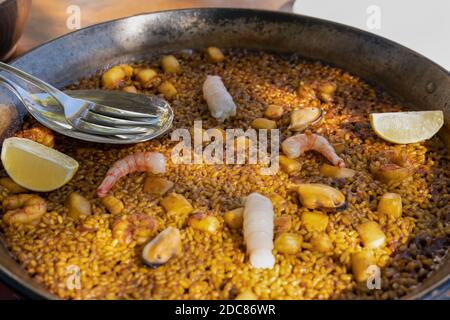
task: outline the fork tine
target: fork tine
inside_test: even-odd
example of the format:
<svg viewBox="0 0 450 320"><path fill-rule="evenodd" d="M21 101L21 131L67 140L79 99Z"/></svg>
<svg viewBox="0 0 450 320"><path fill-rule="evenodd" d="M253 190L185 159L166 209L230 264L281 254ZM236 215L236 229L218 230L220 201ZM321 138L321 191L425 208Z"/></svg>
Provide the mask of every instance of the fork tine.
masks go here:
<svg viewBox="0 0 450 320"><path fill-rule="evenodd" d="M90 111L85 115L84 120L88 122L108 126L153 126L158 124L160 120L159 118L150 117L144 118L133 118L138 120L131 120L126 119L107 116Z"/></svg>
<svg viewBox="0 0 450 320"><path fill-rule="evenodd" d="M158 116L154 114L143 113L139 112L125 110L111 107L99 104L94 104L91 110L97 113L102 114L108 116L124 118L157 118Z"/></svg>
<svg viewBox="0 0 450 320"><path fill-rule="evenodd" d="M82 119L81 118L78 122L77 128L78 130L86 132L97 135L132 135L146 133L148 130L148 128L136 127L110 127L88 122Z"/></svg>

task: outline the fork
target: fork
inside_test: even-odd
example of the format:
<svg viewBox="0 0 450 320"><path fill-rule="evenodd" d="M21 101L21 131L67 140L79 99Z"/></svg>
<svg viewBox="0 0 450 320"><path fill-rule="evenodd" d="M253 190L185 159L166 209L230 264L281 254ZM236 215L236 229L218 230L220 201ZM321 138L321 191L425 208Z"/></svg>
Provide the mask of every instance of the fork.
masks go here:
<svg viewBox="0 0 450 320"><path fill-rule="evenodd" d="M132 135L145 133L147 130L146 126L151 126L158 122L158 117L155 115L115 108L100 104L87 100L71 97L45 82L10 65L0 62L0 70L8 72L20 79L31 84L52 96L63 108L65 117L68 123L78 130L92 134L101 135ZM11 87L19 87L14 82L0 75L0 79Z"/></svg>

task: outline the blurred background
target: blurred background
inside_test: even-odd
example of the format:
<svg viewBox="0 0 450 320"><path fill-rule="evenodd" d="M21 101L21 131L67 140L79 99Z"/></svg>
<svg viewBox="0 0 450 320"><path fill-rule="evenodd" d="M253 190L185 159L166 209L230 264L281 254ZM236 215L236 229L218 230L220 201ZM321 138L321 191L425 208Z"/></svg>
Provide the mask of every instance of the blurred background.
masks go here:
<svg viewBox="0 0 450 320"><path fill-rule="evenodd" d="M115 0L32 0L28 23L26 25L16 51L16 56L42 43L76 29L100 22L145 12L182 8L205 7L224 7L255 8L269 10L279 10L297 13L321 18L342 23L372 32L400 43L426 56L449 70L450 63L450 20L446 17L450 9L450 1L446 0L295 0L135 0L131 1ZM31 0L0 0L0 7L9 2L21 3L21 7L26 7L26 3ZM3 32L0 36L0 48L2 39L8 34ZM0 32L2 23L0 18Z"/></svg>

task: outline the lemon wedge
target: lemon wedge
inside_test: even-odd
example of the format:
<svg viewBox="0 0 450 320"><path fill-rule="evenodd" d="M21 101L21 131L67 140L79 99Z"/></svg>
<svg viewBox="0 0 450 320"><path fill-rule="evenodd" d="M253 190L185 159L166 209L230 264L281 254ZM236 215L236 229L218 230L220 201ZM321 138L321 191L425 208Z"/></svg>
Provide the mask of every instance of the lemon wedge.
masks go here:
<svg viewBox="0 0 450 320"><path fill-rule="evenodd" d="M61 187L72 179L78 168L78 162L72 158L58 151L28 139L12 137L4 140L2 147L1 160L6 171L12 180L21 186L29 190L42 192L51 191Z"/></svg>
<svg viewBox="0 0 450 320"><path fill-rule="evenodd" d="M436 111L401 112L383 113L374 113L370 114L370 119L371 125L376 134L383 139L393 143L402 144L417 143L428 139L437 133L444 123L444 116L442 111Z"/></svg>

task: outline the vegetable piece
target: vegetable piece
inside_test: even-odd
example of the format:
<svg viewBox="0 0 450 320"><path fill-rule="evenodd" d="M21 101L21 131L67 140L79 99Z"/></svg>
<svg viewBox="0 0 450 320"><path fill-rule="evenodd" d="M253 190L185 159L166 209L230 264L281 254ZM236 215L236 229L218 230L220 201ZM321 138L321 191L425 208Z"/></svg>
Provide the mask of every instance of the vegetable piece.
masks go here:
<svg viewBox="0 0 450 320"><path fill-rule="evenodd" d="M174 184L173 182L167 179L153 176L147 176L147 177L144 183L143 191L147 193L159 195L162 195L166 193L171 189L173 188Z"/></svg>
<svg viewBox="0 0 450 320"><path fill-rule="evenodd" d="M370 249L375 249L379 248L385 244L386 237L384 233L381 229L377 222L369 221L358 225L357 230L360 236L362 242L364 246Z"/></svg>
<svg viewBox="0 0 450 320"><path fill-rule="evenodd" d="M138 72L136 76L136 80L140 82L140 83L143 87L147 87L153 79L157 76L157 72L155 70L147 68L148 69L143 69Z"/></svg>
<svg viewBox="0 0 450 320"><path fill-rule="evenodd" d="M172 227L168 227L147 244L145 246L142 253L142 256L144 263L152 267L157 267L168 262L172 258L180 254L182 250L181 242L181 238L180 231L176 228Z"/></svg>
<svg viewBox="0 0 450 320"><path fill-rule="evenodd" d="M273 268L275 261L275 259L272 253L273 245L273 238L274 216L273 207L271 201L267 198L257 193L253 193L246 197L244 212L244 220L243 229L244 239L247 247L247 251L250 257L250 262L253 267L258 268Z"/></svg>
<svg viewBox="0 0 450 320"><path fill-rule="evenodd" d="M219 48L215 47L208 47L205 52L205 55L208 61L215 63L222 62L225 58L223 54Z"/></svg>
<svg viewBox="0 0 450 320"><path fill-rule="evenodd" d="M205 232L212 234L215 234L220 228L220 222L217 217L210 215L209 215L202 213L197 213L189 217L188 223L192 228Z"/></svg>
<svg viewBox="0 0 450 320"><path fill-rule="evenodd" d="M300 171L302 166L297 160L293 159L291 159L283 155L280 155L279 158L279 164L282 170L288 174L291 174Z"/></svg>
<svg viewBox="0 0 450 320"><path fill-rule="evenodd" d="M321 233L317 233L313 235L310 241L312 249L318 252L324 253L331 252L333 249L333 244L331 240L327 234L322 232Z"/></svg>
<svg viewBox="0 0 450 320"><path fill-rule="evenodd" d="M206 100L207 104L212 116L220 122L222 122L228 118L236 115L236 106L232 98L222 81L221 77L208 75L202 87L204 99Z"/></svg>
<svg viewBox="0 0 450 320"><path fill-rule="evenodd" d="M130 93L134 93L136 94L138 92L135 86L131 85L132 86L127 86L122 89L123 92Z"/></svg>
<svg viewBox="0 0 450 320"><path fill-rule="evenodd" d="M356 173L356 171L348 168L342 168L335 166L334 166L327 164L323 164L320 169L321 174L326 177L337 178L352 178Z"/></svg>
<svg viewBox="0 0 450 320"><path fill-rule="evenodd" d="M175 56L171 55L167 55L162 57L160 63L163 70L167 73L176 73L180 71L181 71L181 67L178 60L177 60Z"/></svg>
<svg viewBox="0 0 450 320"><path fill-rule="evenodd" d="M275 120L279 119L283 116L284 110L283 106L272 104L268 106L264 113L264 116L269 119Z"/></svg>
<svg viewBox="0 0 450 320"><path fill-rule="evenodd" d="M255 129L275 129L277 126L275 121L264 118L255 118L251 123L251 127Z"/></svg>
<svg viewBox="0 0 450 320"><path fill-rule="evenodd" d="M400 195L396 193L385 193L380 200L378 204L378 208L377 210L380 215L384 215L389 216L395 218L400 218L402 215L402 200Z"/></svg>
<svg viewBox="0 0 450 320"><path fill-rule="evenodd" d="M65 205L68 210L68 215L73 218L76 219L83 218L92 214L92 209L91 204L88 199L75 192L71 192L73 193L70 193L66 200Z"/></svg>
<svg viewBox="0 0 450 320"><path fill-rule="evenodd" d="M347 207L347 203L343 194L338 190L332 187L322 184L300 184L296 186L296 188L300 200L304 207L311 209L321 208L341 210L345 209Z"/></svg>
<svg viewBox="0 0 450 320"><path fill-rule="evenodd" d="M278 194L277 193L273 193L268 196L268 197L271 201L275 210L278 211L284 211L286 208L288 204L286 199Z"/></svg>
<svg viewBox="0 0 450 320"><path fill-rule="evenodd" d="M104 196L101 200L103 204L106 208L111 214L117 214L121 213L124 209L124 205L122 201L119 199L111 195Z"/></svg>
<svg viewBox="0 0 450 320"><path fill-rule="evenodd" d="M158 91L163 94L166 99L170 100L176 96L177 95L177 91L173 84L168 81L165 81L158 87Z"/></svg>
<svg viewBox="0 0 450 320"><path fill-rule="evenodd" d="M251 291L253 290L247 289L245 290L244 290L237 296L236 296L235 300L258 300L257 296Z"/></svg>
<svg viewBox="0 0 450 320"><path fill-rule="evenodd" d="M274 242L275 248L278 252L286 254L295 254L299 252L303 241L302 237L294 233L292 233L284 232L279 235Z"/></svg>
<svg viewBox="0 0 450 320"><path fill-rule="evenodd" d="M318 211L305 211L302 215L301 219L304 225L308 232L321 232L325 231L328 224L329 218L327 215Z"/></svg>
<svg viewBox="0 0 450 320"><path fill-rule="evenodd" d="M242 208L236 208L236 209L225 212L223 217L225 222L229 228L233 229L238 229L242 228L243 224L243 216L244 208L240 207Z"/></svg>
<svg viewBox="0 0 450 320"><path fill-rule="evenodd" d="M337 85L334 83L330 82L326 82L319 87L319 98L323 101L325 102L329 102L333 100L333 97L337 88Z"/></svg>
<svg viewBox="0 0 450 320"><path fill-rule="evenodd" d="M124 72L126 77L130 77L132 76L134 72L134 68L127 64L122 64L118 66L121 67Z"/></svg>
<svg viewBox="0 0 450 320"><path fill-rule="evenodd" d="M169 215L186 215L192 212L194 209L190 203L183 195L175 193L172 193L168 195L163 199L162 199L160 203Z"/></svg>
<svg viewBox="0 0 450 320"><path fill-rule="evenodd" d="M369 275L368 271L369 267L376 264L376 260L372 252L372 251L366 249L360 252L352 253L352 269L354 277L357 282L362 282L367 281Z"/></svg>
<svg viewBox="0 0 450 320"><path fill-rule="evenodd" d="M122 67L118 66L114 66L108 70L103 74L101 79L102 85L105 89L115 89L119 87L124 81L126 74Z"/></svg>

